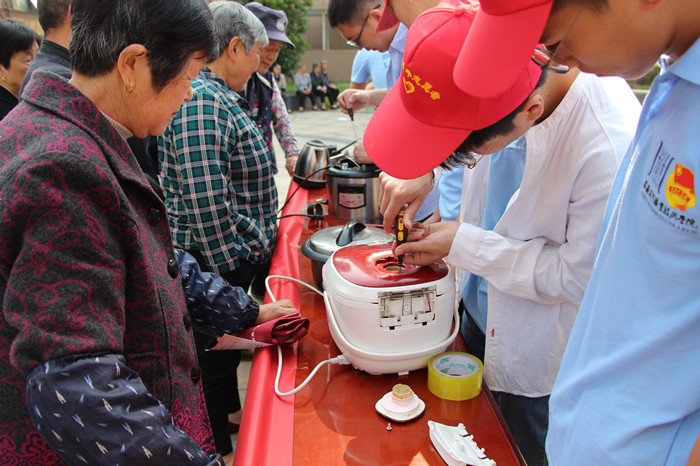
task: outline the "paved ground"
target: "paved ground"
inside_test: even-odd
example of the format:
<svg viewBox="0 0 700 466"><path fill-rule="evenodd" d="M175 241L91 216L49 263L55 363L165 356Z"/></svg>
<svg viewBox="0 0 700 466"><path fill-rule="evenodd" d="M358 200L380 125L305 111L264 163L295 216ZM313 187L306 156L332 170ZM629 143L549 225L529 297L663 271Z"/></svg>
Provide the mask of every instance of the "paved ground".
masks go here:
<svg viewBox="0 0 700 466"><path fill-rule="evenodd" d="M348 116L339 110L316 111L308 110L302 112L294 112L289 116L298 141L300 149L304 146L305 142L312 139L317 139L329 145L335 145L340 148L355 139L353 126ZM279 193L280 205L285 201L290 178L284 167L284 155L276 138L273 138L278 167L281 169L275 178ZM364 109L354 114L357 137L361 139L365 129L373 113L373 109Z"/></svg>

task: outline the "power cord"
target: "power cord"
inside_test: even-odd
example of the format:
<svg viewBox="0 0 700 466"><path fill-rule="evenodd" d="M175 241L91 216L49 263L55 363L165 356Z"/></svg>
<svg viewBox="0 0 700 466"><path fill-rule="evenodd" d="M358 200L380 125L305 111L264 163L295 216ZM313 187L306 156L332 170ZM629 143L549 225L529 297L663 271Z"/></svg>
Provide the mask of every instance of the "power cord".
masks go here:
<svg viewBox="0 0 700 466"><path fill-rule="evenodd" d="M318 173L329 168L330 164L320 168L314 171L306 177L305 177L301 183L298 183L298 185L291 195L289 195L283 205L278 211L276 215L279 215L301 187L302 187L303 183L309 180L313 176ZM282 218L281 216L277 218Z"/></svg>
<svg viewBox="0 0 700 466"><path fill-rule="evenodd" d="M331 364L348 365L350 362L345 355L341 354L336 357L320 362L300 385L294 389L288 392L280 392L279 387L283 359L281 346L277 344L278 362L278 366L274 386L275 393L280 397L288 396L296 393L305 387L308 383L324 365ZM309 284L295 278L278 275L269 275L265 280L265 287L272 301L275 303L276 299L269 286L269 279L274 278L285 279L295 282L308 288L322 296L324 295L321 291Z"/></svg>

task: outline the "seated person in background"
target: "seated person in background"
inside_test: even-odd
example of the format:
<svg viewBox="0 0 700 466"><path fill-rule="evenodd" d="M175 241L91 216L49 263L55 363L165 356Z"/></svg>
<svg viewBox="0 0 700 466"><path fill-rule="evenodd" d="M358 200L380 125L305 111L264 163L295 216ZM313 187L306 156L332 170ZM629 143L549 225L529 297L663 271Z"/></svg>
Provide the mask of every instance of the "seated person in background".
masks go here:
<svg viewBox="0 0 700 466"><path fill-rule="evenodd" d="M387 85L386 78L389 60L389 56L388 52L382 52L360 48L357 52L354 58L352 67L350 84L349 88L362 90L367 89L386 89Z"/></svg>
<svg viewBox="0 0 700 466"><path fill-rule="evenodd" d="M299 106L299 112L304 111L305 101L307 97L311 100L313 110L318 110L316 103L316 97L312 90L312 86L311 77L305 64L301 64L299 67L297 72L294 77L295 90Z"/></svg>
<svg viewBox="0 0 700 466"><path fill-rule="evenodd" d="M184 103L158 140L162 186L165 193L169 224L175 244L194 256L203 271L217 273L232 285L248 289L256 276L267 276L276 238L277 192L272 171L271 154L255 123L247 114L248 104L239 94L257 68L261 51L268 41L264 26L254 14L237 2L219 1L209 4L219 45L218 57L192 79L192 98ZM228 428L228 415L241 409L237 386L236 367L240 359L240 351L205 351L216 343L214 337L195 331L195 337L202 374L204 392L217 450L221 455L229 455L233 451Z"/></svg>
<svg viewBox="0 0 700 466"><path fill-rule="evenodd" d="M328 66L327 62L323 59L320 63L321 67L320 75L322 81L326 87L326 93L328 97L331 110L338 108L337 99L339 92L337 87L331 80L327 72Z"/></svg>
<svg viewBox="0 0 700 466"><path fill-rule="evenodd" d="M262 49L258 68L247 83L245 96L251 109L253 119L257 124L272 156L273 168L273 174L278 173L272 137L273 129L285 154L286 168L291 176L299 155L299 148L278 86L269 68L275 62L284 43L295 47L285 33L288 22L286 14L281 10L275 10L254 1L244 5L264 24L268 36L269 44ZM253 284L252 294L263 300L265 292L264 284L258 282Z"/></svg>
<svg viewBox="0 0 700 466"><path fill-rule="evenodd" d="M282 66L278 63L272 66L272 72L273 78L279 89L282 97L285 104L285 107L288 113L292 113L293 109L292 108L291 98L287 92L287 79L284 73L282 73Z"/></svg>
<svg viewBox="0 0 700 466"><path fill-rule="evenodd" d="M314 62L312 65L312 70L310 74L313 95L317 96L320 102L320 106L321 110L326 110L327 108L325 103L325 99L328 95L328 89L325 83L322 78L321 74L321 68L320 63Z"/></svg>
<svg viewBox="0 0 700 466"><path fill-rule="evenodd" d="M406 43L404 85L394 87L374 114L365 133L364 142L373 161L383 170L380 203L386 230L406 201L414 205L406 187L417 182L421 200L432 188L432 169L441 164L466 163L460 222L441 222L428 225L411 224L417 206L408 207L404 220L411 229L408 242L396 248L396 254L404 254L404 263L424 265L441 258L463 271L462 304L466 310L462 328L470 351L484 360L484 377L528 465L546 465L544 446L548 422L548 402L567 340L590 276L608 195L618 166L633 135L641 106L626 82L619 78L599 78L573 69L564 74L544 70L530 60L515 83L496 97L481 99L461 91L454 82L452 72L478 7L448 0L421 15L410 28ZM479 72L478 62L466 68ZM389 174L405 180L391 179Z"/></svg>
<svg viewBox="0 0 700 466"><path fill-rule="evenodd" d="M0 63L0 120L16 106L19 100L19 92L22 81L39 47L37 33L16 19L0 19Z"/></svg>

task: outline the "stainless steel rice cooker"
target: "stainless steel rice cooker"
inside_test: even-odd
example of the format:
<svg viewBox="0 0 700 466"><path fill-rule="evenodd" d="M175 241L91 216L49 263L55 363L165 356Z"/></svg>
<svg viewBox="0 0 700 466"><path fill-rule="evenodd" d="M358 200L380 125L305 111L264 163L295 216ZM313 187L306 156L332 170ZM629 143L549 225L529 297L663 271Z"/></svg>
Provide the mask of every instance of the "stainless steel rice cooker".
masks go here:
<svg viewBox="0 0 700 466"><path fill-rule="evenodd" d="M393 235L387 234L381 229L374 227L368 227L359 220L353 219L343 225L325 228L313 233L311 237L303 243L301 249L302 253L312 261L312 273L315 285L318 289L322 289L322 266L335 251L343 247L350 245L380 243L388 244L394 240Z"/></svg>
<svg viewBox="0 0 700 466"><path fill-rule="evenodd" d="M336 251L323 267L324 296L330 333L338 347L355 368L374 374L402 373L426 367L431 357L444 351L459 333L459 319L455 304L455 282L445 262L441 260L427 266L399 265L398 260L392 253L392 244L349 245Z"/></svg>
<svg viewBox="0 0 700 466"><path fill-rule="evenodd" d="M379 194L380 190L379 175L381 171L375 164L361 164L348 157L344 157L332 163L327 172L327 179L329 195L329 214L342 219L358 219L365 223L376 224L382 223L383 218L379 211Z"/></svg>

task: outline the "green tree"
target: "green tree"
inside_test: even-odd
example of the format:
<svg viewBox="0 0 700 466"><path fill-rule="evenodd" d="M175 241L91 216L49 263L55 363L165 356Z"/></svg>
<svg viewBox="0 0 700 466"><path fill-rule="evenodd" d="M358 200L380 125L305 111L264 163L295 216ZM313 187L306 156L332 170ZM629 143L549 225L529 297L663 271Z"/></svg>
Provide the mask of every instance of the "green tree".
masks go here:
<svg viewBox="0 0 700 466"><path fill-rule="evenodd" d="M290 40L295 44L296 48L286 45L282 47L277 62L281 64L284 73L288 76L293 76L301 60L302 53L310 46L301 36L307 31L307 13L312 4L312 0L256 0L265 5L276 10L282 10L286 13L288 20L288 25L286 33ZM249 2L245 1L244 4Z"/></svg>

